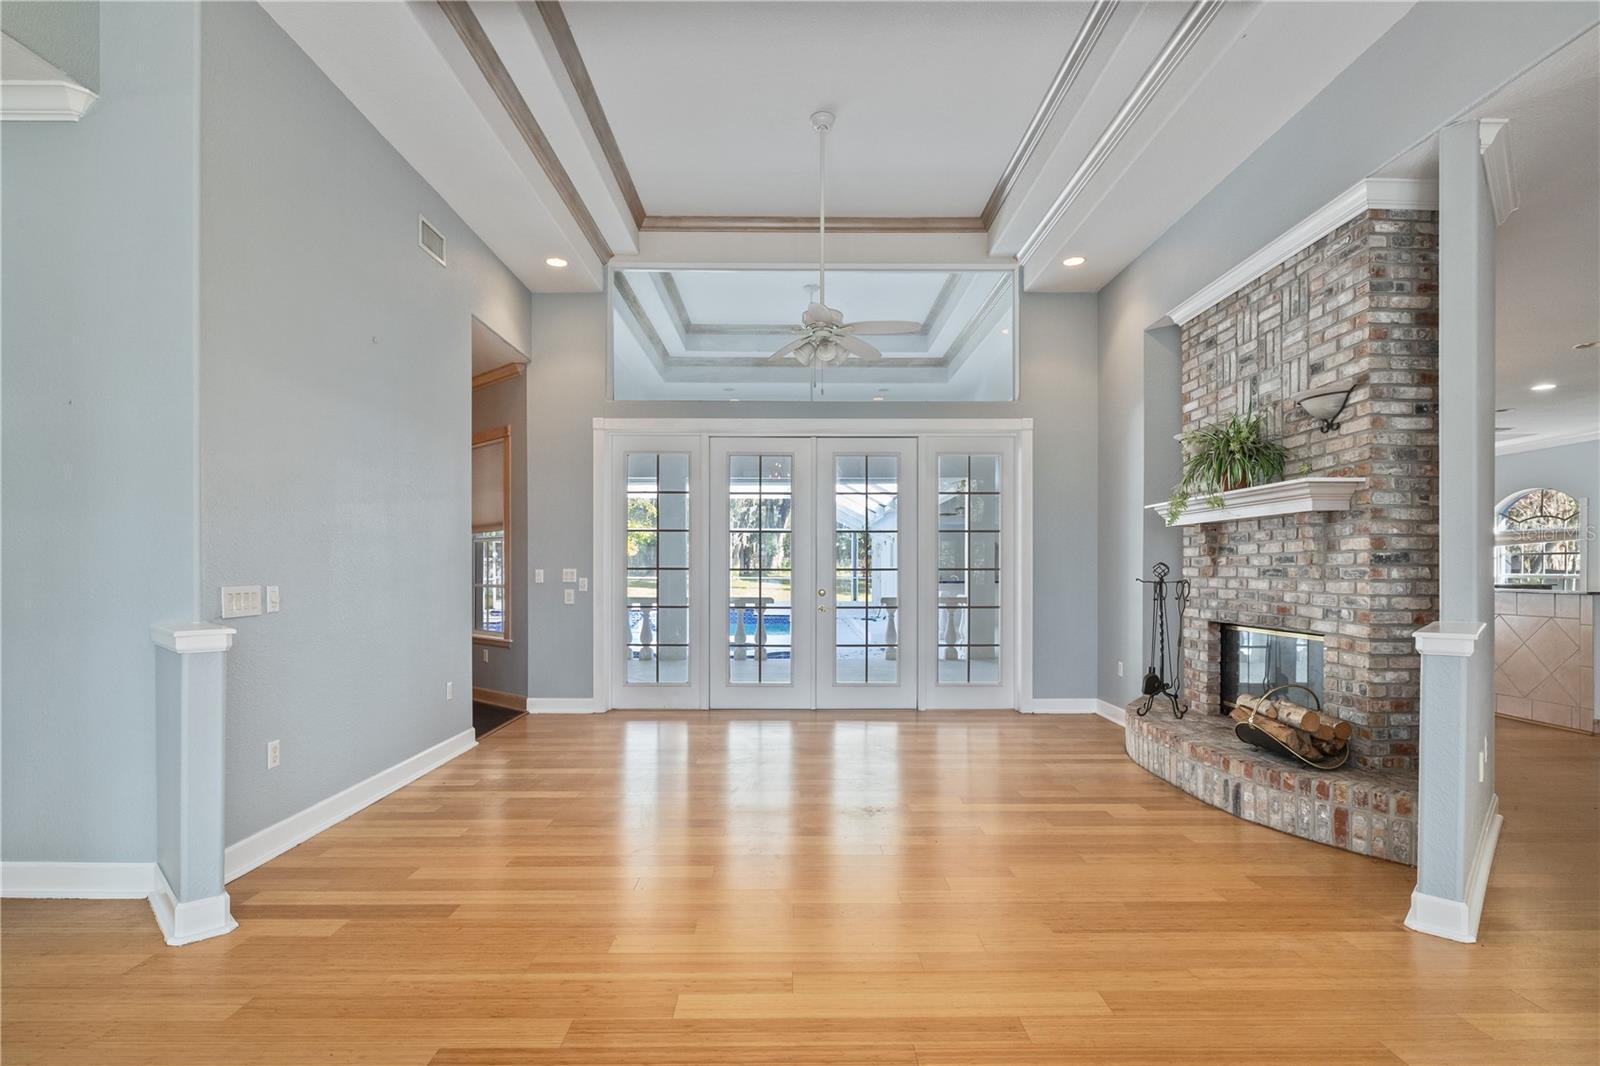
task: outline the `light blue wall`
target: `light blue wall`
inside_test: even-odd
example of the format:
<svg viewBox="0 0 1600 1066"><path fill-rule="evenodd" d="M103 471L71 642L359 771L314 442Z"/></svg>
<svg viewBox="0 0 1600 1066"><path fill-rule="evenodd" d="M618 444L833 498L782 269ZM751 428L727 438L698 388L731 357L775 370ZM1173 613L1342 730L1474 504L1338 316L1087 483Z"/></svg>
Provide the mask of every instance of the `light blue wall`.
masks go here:
<svg viewBox="0 0 1600 1066"><path fill-rule="evenodd" d="M618 402L605 400L605 304L601 296L534 296L534 340L528 387L531 564L554 578L564 566L592 575L593 417L748 418L856 418L866 427L878 418L1031 417L1035 419L1034 687L1038 698L1082 698L1093 694L1096 631L1094 615L1096 540L1094 512L1097 425L1096 302L1093 295L1024 294L1019 318L1020 400L1008 403L816 403ZM592 686L592 597L580 592L576 606L562 605L562 584L526 585L530 606L529 694L538 697L589 697Z"/></svg>
<svg viewBox="0 0 1600 1066"><path fill-rule="evenodd" d="M202 16L201 262L203 269L201 412L203 611L214 618L222 584L277 584L283 611L241 620L228 664L227 839L231 844L470 727L470 325L473 314L519 349L528 350L529 293L265 13L253 4L206 4ZM449 266L441 268L416 245L419 212L447 236ZM266 743L281 740L282 765L266 770Z"/></svg>
<svg viewBox="0 0 1600 1066"><path fill-rule="evenodd" d="M1146 559L1173 549L1144 550L1146 542L1171 535L1141 505L1165 498L1146 482L1151 467L1145 446L1162 435L1144 428L1146 420L1172 403L1171 383L1147 375L1147 331L1178 304L1314 211L1594 24L1597 8L1587 3L1438 3L1418 4L1213 191L1101 291L1100 587L1099 697L1119 704L1134 694L1137 676L1116 677L1115 662L1139 660L1145 637L1140 605L1128 592Z"/></svg>
<svg viewBox="0 0 1600 1066"><path fill-rule="evenodd" d="M1576 497L1586 497L1590 500L1591 522L1600 521L1600 439L1585 442L1506 454L1497 455L1495 467L1495 498L1497 503L1515 492L1533 488L1554 488ZM1600 411L1596 411L1596 421L1600 424Z"/></svg>
<svg viewBox="0 0 1600 1066"><path fill-rule="evenodd" d="M3 0L0 4L0 30L27 47L37 55L93 91L100 89L100 4L95 0Z"/></svg>
<svg viewBox="0 0 1600 1066"><path fill-rule="evenodd" d="M198 13L191 5L107 4L101 11L101 100L77 124L9 122L0 125L0 197L3 201L3 551L3 858L12 861L151 861L156 857L155 661L150 624L193 617L197 571L196 494Z"/></svg>

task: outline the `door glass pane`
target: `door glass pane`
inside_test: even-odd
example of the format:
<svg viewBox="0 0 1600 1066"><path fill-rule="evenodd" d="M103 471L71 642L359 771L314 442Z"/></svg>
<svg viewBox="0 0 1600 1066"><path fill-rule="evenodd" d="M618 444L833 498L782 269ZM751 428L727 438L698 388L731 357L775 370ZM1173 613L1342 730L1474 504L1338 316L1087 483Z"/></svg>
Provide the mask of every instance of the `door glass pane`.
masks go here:
<svg viewBox="0 0 1600 1066"><path fill-rule="evenodd" d="M626 455L626 529L625 644L626 677L628 684L688 684L690 648L689 610L689 453L637 452Z"/></svg>
<svg viewBox="0 0 1600 1066"><path fill-rule="evenodd" d="M834 484L836 524L835 545L835 683L842 684L892 685L898 682L899 629L897 584L899 561L899 456L861 454L835 456Z"/></svg>
<svg viewBox="0 0 1600 1066"><path fill-rule="evenodd" d="M791 633L793 545L793 456L788 454L734 454L728 460L729 513L727 531L729 567L728 573L727 674L730 684L781 685L791 682Z"/></svg>
<svg viewBox="0 0 1600 1066"><path fill-rule="evenodd" d="M939 499L937 547L936 631L938 644L937 683L947 685L993 685L1001 683L1001 488L999 455L938 455Z"/></svg>

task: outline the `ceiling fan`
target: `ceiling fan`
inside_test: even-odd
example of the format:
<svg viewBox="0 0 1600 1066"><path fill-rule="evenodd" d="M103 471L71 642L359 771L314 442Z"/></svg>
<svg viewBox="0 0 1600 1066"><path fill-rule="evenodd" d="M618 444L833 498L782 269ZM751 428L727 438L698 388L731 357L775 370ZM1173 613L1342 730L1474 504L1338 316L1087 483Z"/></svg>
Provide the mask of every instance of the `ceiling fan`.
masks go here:
<svg viewBox="0 0 1600 1066"><path fill-rule="evenodd" d="M851 358L874 363L882 358L882 353L874 346L860 339L862 335L889 335L921 332L922 323L910 321L866 321L846 323L841 312L826 305L826 266L825 249L826 227L825 194L826 136L834 123L834 114L819 110L811 116L812 127L819 135L819 258L817 294L801 316L801 325L792 328L801 335L776 351L766 360L773 365L792 359L802 366L839 366Z"/></svg>

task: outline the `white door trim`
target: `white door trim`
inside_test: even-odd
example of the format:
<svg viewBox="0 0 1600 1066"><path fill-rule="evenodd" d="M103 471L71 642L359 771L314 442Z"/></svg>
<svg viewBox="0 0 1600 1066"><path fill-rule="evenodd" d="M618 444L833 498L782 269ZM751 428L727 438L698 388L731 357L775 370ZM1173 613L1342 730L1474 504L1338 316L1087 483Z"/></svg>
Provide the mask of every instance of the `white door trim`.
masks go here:
<svg viewBox="0 0 1600 1066"><path fill-rule="evenodd" d="M1006 539L1017 551L1015 613L1016 646L1013 708L1027 706L1033 701L1033 418L914 418L908 419L748 418L602 418L593 419L593 551L595 578L593 593L593 701L596 711L622 706L612 697L610 664L615 611L610 596L621 580L620 560L612 557L610 536L621 516L608 511L610 456L617 438L632 435L674 438L682 448L697 449L699 470L709 471L711 438L732 436L913 437L918 439L919 456L928 445L923 438L962 436L1007 439L1015 449L1016 493L1015 537ZM710 530L709 491L690 489L695 529ZM693 563L703 574L708 563L709 536L690 534ZM703 709L708 707L709 675L704 665L696 676ZM704 664L709 657L697 654L692 660ZM919 685L919 707L927 704Z"/></svg>

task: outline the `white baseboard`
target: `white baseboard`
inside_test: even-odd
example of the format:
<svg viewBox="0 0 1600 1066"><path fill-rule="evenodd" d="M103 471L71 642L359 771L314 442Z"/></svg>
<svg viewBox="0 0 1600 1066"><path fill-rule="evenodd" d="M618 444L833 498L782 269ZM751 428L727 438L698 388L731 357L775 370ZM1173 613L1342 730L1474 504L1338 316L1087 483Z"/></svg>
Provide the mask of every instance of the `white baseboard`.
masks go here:
<svg viewBox="0 0 1600 1066"><path fill-rule="evenodd" d="M155 886L147 898L168 946L180 946L226 934L237 928L237 921L231 916L229 896L226 892L199 900L179 902L158 864L154 870Z"/></svg>
<svg viewBox="0 0 1600 1066"><path fill-rule="evenodd" d="M1104 700L1097 699L1095 713L1116 725L1126 729L1126 712L1125 708Z"/></svg>
<svg viewBox="0 0 1600 1066"><path fill-rule="evenodd" d="M227 847L225 855L225 881L231 881L296 846L476 746L474 731L469 728L304 810Z"/></svg>
<svg viewBox="0 0 1600 1066"><path fill-rule="evenodd" d="M0 896L11 898L78 899L140 899L148 897L154 888L156 869L154 862L43 862L9 861L0 864Z"/></svg>
<svg viewBox="0 0 1600 1066"><path fill-rule="evenodd" d="M559 698L537 697L529 697L526 702L528 714L585 714L602 713L607 709L592 697Z"/></svg>
<svg viewBox="0 0 1600 1066"><path fill-rule="evenodd" d="M1021 703L1018 708L1020 713L1045 714L1088 714L1097 715L1119 726L1125 726L1123 709L1098 698L1032 698Z"/></svg>
<svg viewBox="0 0 1600 1066"><path fill-rule="evenodd" d="M1413 891L1410 910L1404 924L1412 930L1464 943L1476 942L1489 875L1504 817L1498 813L1498 795L1492 798L1483 823L1467 879L1465 900L1454 900Z"/></svg>

